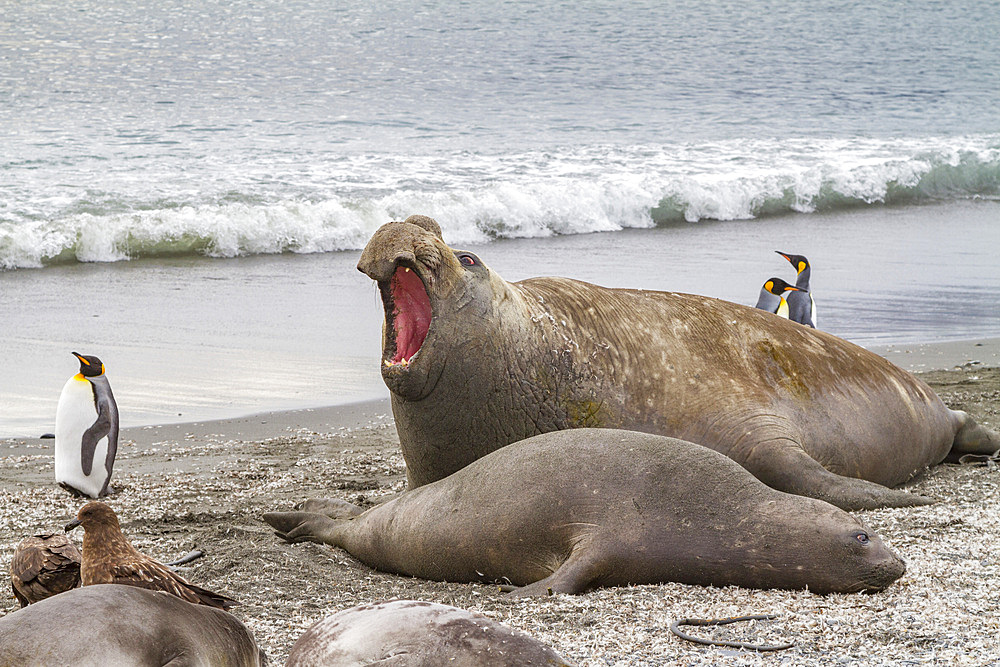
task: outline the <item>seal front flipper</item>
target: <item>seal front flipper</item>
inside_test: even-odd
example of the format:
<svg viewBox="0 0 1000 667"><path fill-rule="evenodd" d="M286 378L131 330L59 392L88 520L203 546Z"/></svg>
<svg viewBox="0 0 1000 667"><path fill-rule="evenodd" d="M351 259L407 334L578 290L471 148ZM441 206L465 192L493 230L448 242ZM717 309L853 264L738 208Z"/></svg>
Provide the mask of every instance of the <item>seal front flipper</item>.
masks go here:
<svg viewBox="0 0 1000 667"><path fill-rule="evenodd" d="M847 511L888 507L903 507L933 504L935 499L889 488L870 481L838 475L828 470L810 456L797 444L785 438L777 438L770 441L755 444L753 455L746 461L737 459L740 464L768 486L787 493L806 496L825 501Z"/></svg>
<svg viewBox="0 0 1000 667"><path fill-rule="evenodd" d="M315 512L275 512L263 514L264 521L274 528L277 536L290 543L309 541L339 546L333 536L333 530L340 521Z"/></svg>
<svg viewBox="0 0 1000 667"><path fill-rule="evenodd" d="M536 597L552 595L559 593L574 594L584 593L598 587L597 581L603 573L602 561L594 556L599 550L578 545L570 556L552 575L522 587L516 588L508 593L508 597Z"/></svg>

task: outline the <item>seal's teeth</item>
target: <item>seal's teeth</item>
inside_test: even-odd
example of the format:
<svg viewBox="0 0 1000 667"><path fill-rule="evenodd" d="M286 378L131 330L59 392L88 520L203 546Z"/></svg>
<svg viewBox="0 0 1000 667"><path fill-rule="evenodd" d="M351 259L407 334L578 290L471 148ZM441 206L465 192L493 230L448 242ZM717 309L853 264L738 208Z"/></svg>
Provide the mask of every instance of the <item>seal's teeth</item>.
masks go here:
<svg viewBox="0 0 1000 667"><path fill-rule="evenodd" d="M412 270L408 267L404 267L404 272L408 273Z"/></svg>
<svg viewBox="0 0 1000 667"><path fill-rule="evenodd" d="M390 367L392 366L392 362L390 360L386 359L385 361L384 359L384 364L386 367Z"/></svg>

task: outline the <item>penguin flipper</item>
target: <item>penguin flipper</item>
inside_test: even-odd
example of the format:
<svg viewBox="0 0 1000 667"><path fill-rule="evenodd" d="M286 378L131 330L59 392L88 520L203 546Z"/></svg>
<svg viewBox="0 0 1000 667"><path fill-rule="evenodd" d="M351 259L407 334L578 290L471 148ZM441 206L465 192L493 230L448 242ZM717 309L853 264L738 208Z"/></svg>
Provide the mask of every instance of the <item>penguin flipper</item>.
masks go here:
<svg viewBox="0 0 1000 667"><path fill-rule="evenodd" d="M108 439L107 452L105 460L105 467L107 474L104 484L99 494L99 498L114 492L109 486L112 475L115 460L117 452L118 436L118 429L116 425L115 427L109 430Z"/></svg>
<svg viewBox="0 0 1000 667"><path fill-rule="evenodd" d="M83 433L81 441L81 468L84 475L88 476L92 473L95 452L99 441L110 433L111 427L111 420L109 412L106 408L102 408L99 412L96 421ZM109 441L109 451L111 446Z"/></svg>

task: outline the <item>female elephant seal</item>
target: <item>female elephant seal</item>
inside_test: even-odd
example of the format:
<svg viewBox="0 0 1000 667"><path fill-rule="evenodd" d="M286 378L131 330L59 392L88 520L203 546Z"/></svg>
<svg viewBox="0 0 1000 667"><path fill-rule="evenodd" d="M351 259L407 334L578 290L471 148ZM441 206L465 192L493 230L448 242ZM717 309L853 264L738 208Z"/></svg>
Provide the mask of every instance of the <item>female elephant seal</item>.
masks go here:
<svg viewBox="0 0 1000 667"><path fill-rule="evenodd" d="M192 604L170 594L127 585L99 584L75 589L47 598L0 619L0 665L36 666L71 665L75 667L104 667L108 666L155 667L179 665L226 665L230 667L259 667L268 663L266 657L258 647L250 631L235 617L219 609Z"/></svg>
<svg viewBox="0 0 1000 667"><path fill-rule="evenodd" d="M540 595L548 591L578 593L598 587L674 581L688 584L812 590L819 593L881 590L903 574L905 564L853 516L825 502L780 492L761 483L731 459L699 445L657 435L611 429L578 429L545 433L500 449L444 479L407 491L392 500L359 514L345 502L326 514L307 510L329 508L321 501L306 501L304 511L266 514L264 518L285 540L322 542L340 547L375 569L434 580L465 582L505 581L521 587L520 595Z"/></svg>
<svg viewBox="0 0 1000 667"><path fill-rule="evenodd" d="M536 278L508 284L475 255L448 248L435 221L422 215L380 227L364 250L357 268L377 281L385 309L382 377L391 391L392 405L410 485L416 487L446 476L497 448L539 433L584 426L623 428L667 435L702 444L730 456L764 482L781 490L826 500L846 509L923 504L933 501L892 489L950 453L991 453L1000 447L1000 436L980 427L963 412L949 410L928 386L882 358L844 340L749 307L707 297L665 292L605 288L565 278Z"/></svg>
<svg viewBox="0 0 1000 667"><path fill-rule="evenodd" d="M414 600L398 600L348 609L321 620L308 629L294 644L285 667L354 667L364 665L436 666L445 664L457 667L570 667L570 663L545 644L481 615L451 606Z"/></svg>

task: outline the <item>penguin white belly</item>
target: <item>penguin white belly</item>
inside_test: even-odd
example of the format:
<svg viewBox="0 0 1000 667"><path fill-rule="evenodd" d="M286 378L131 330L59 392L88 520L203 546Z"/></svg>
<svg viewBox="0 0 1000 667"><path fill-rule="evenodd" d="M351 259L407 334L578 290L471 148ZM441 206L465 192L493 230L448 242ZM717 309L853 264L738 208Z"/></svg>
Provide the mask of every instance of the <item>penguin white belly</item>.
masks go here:
<svg viewBox="0 0 1000 667"><path fill-rule="evenodd" d="M97 497L103 487L107 475L105 460L108 449L108 437L101 438L97 445L90 475L84 475L82 467L82 435L96 422L98 414L91 383L80 374L70 378L64 386L57 406L55 436L55 478L57 483L64 483L92 497Z"/></svg>
<svg viewBox="0 0 1000 667"><path fill-rule="evenodd" d="M775 313L776 314L781 317L787 319L789 318L789 307L786 299L781 298L778 308Z"/></svg>
<svg viewBox="0 0 1000 667"><path fill-rule="evenodd" d="M810 300L811 310L810 315L813 328L818 328L818 319L816 306L815 301L810 293Z"/></svg>

